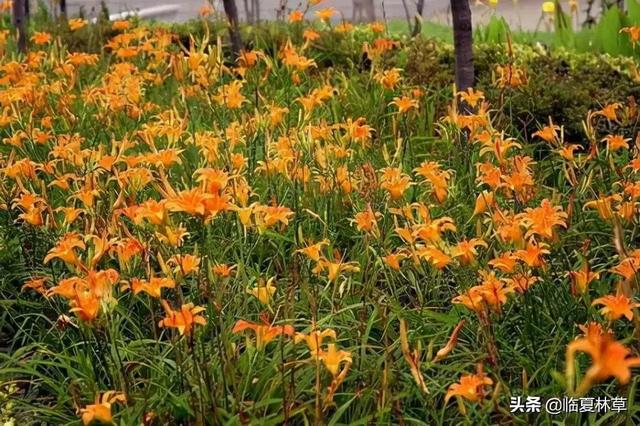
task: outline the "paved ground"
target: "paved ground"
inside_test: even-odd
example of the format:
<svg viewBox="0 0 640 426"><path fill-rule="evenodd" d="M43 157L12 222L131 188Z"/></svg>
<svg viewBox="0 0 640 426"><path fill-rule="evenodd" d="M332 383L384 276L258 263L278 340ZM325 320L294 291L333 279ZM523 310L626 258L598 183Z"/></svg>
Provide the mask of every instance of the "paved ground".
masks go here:
<svg viewBox="0 0 640 426"><path fill-rule="evenodd" d="M541 5L543 0L499 0L498 6L494 9L480 3L472 4L474 24L486 22L493 13L504 16L512 28L519 28L532 30L539 26L541 15ZM142 9L156 6L172 4L177 5L179 9L176 14L159 18L170 21L183 21L196 17L201 6L206 2L203 0L105 0L110 12L116 13L134 9ZM450 22L449 0L425 0L424 19L444 23ZM381 20L384 14L388 19L405 19L405 11L402 0L376 0L376 17ZM352 15L352 0L324 0L319 7L336 7L346 19L350 20ZM92 11L99 10L99 0L67 0L69 10L73 15L82 5L90 16ZM261 8L261 16L266 19L274 17L280 0L260 0ZM300 0L291 0L287 2L289 8L295 8L300 4ZM243 13L243 0L236 0L239 10ZM414 0L406 0L413 14ZM222 11L221 0L216 0L217 9Z"/></svg>

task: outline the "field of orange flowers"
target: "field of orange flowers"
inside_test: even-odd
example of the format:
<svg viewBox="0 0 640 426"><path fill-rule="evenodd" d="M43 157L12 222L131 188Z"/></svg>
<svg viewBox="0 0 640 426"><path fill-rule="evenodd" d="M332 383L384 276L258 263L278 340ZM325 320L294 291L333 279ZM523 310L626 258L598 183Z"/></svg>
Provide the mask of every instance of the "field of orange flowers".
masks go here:
<svg viewBox="0 0 640 426"><path fill-rule="evenodd" d="M247 50L231 63L217 40L193 39L185 47L166 28L119 20L101 54L70 52L60 38L44 32L30 33L31 47L26 57L16 54L7 30L2 33L3 56L0 60L0 223L2 270L0 281L0 419L4 425L117 423L122 424L547 424L558 418L573 424L639 424L638 384L640 317L638 311L640 144L636 129L640 113L633 98L602 106L584 117L584 133L567 141L560 117L549 117L533 135L512 137L493 123L500 110L486 101L481 88L460 93L465 114L454 101L436 117L429 103L432 89L413 85L402 69L388 66L386 54L403 50L402 42L389 37L382 23L356 27L305 21L301 13L292 15L288 39L270 49ZM511 413L512 397L627 397L627 410L619 413ZM368 65L348 71L319 66L311 47L316 39L335 33L353 33L354 51L367 53ZM494 85L507 93L527 86L527 70L515 63L496 64ZM72 32L90 24L73 19L68 26Z"/></svg>

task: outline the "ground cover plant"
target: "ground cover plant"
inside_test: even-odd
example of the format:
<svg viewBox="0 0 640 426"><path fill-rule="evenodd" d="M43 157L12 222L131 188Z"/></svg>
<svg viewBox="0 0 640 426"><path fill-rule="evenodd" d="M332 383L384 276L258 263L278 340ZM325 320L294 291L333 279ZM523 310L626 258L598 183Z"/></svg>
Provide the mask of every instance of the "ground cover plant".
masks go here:
<svg viewBox="0 0 640 426"><path fill-rule="evenodd" d="M523 121L515 108L543 85L535 70L552 70L559 81L581 87L571 61L557 71L558 58L544 52L545 64L531 59L532 49L509 45L482 49L491 60L479 68L476 88L455 94L452 80L425 78L425 70L446 69L447 60L410 61L418 55L448 59L450 48L430 49L424 39L410 43L390 35L382 22L359 26L330 23L332 10L294 11L279 37L259 38L232 62L212 27L187 40L164 27L123 20L109 24L109 37L96 53L70 49L69 37L54 32L32 31L28 54L18 55L8 31L2 31L0 145L0 418L6 424L544 424L557 420L572 424L638 424L639 317L638 312L639 115L630 63L597 56L586 59L619 69L619 91L590 91L592 108L576 118L566 116L560 105ZM607 413L511 413L511 397L526 396L627 398L627 410ZM88 31L93 24L76 18L63 23L65 33ZM323 47L326 40L350 53L341 64ZM628 27L616 36L637 43L640 28Z"/></svg>

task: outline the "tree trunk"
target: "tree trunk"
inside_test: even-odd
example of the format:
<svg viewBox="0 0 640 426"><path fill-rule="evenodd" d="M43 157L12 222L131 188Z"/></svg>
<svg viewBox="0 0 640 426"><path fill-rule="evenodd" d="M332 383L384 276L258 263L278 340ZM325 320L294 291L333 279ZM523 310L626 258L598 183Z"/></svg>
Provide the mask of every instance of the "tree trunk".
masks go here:
<svg viewBox="0 0 640 426"><path fill-rule="evenodd" d="M375 13L375 9L374 0L363 0L363 6L365 15L368 22L372 22L376 20Z"/></svg>
<svg viewBox="0 0 640 426"><path fill-rule="evenodd" d="M26 11L25 0L13 0L12 13L13 11L13 24L17 34L17 44L18 50L22 53L26 53Z"/></svg>
<svg viewBox="0 0 640 426"><path fill-rule="evenodd" d="M235 0L223 0L223 4L226 16L228 21L229 27L229 31L232 53L232 57L234 61L238 58L243 48L243 45L240 33L239 27L238 10L236 5Z"/></svg>
<svg viewBox="0 0 640 426"><path fill-rule="evenodd" d="M402 3L405 14L405 16L409 30L410 31L412 31L411 17L410 13L406 0L402 0Z"/></svg>
<svg viewBox="0 0 640 426"><path fill-rule="evenodd" d="M276 16L278 20L282 20L286 19L287 15L288 0L280 0L279 3L277 12Z"/></svg>
<svg viewBox="0 0 640 426"><path fill-rule="evenodd" d="M414 18L414 26L412 34L412 37L415 37L419 35L422 31L422 18L424 9L424 5L425 1L423 0L418 0L416 3L416 14Z"/></svg>
<svg viewBox="0 0 640 426"><path fill-rule="evenodd" d="M261 20L260 13L260 1L258 0L252 0L253 4L253 9L256 23L260 23L260 18Z"/></svg>
<svg viewBox="0 0 640 426"><path fill-rule="evenodd" d="M253 10L253 6L254 2L252 1L250 6L249 1L250 0L243 0L245 14L246 22L253 24L254 22Z"/></svg>
<svg viewBox="0 0 640 426"><path fill-rule="evenodd" d="M455 55L455 79L457 90L462 91L466 90L474 85L474 76L472 26L471 12L469 4L469 0L451 0L451 6L453 27Z"/></svg>

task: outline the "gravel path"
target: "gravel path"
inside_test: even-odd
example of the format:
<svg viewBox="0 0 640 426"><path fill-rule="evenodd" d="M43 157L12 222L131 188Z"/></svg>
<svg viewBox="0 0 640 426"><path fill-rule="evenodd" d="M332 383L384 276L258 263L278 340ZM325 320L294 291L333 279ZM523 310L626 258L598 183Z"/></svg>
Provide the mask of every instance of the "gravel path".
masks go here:
<svg viewBox="0 0 640 426"><path fill-rule="evenodd" d="M509 22L511 27L532 30L538 26L541 16L541 8L542 0L500 0L495 10L481 3L472 4L473 18L475 24L486 22L494 12L503 17ZM174 4L180 8L176 15L159 18L168 21L183 21L196 17L201 6L205 4L205 0L105 0L111 14L136 9L142 9L161 5ZM425 0L424 19L442 23L450 23L449 0ZM384 13L388 19L405 19L405 11L401 0L375 0L377 19L382 19L384 6ZM352 0L325 0L316 8L327 7L335 7L346 19L350 20L352 15ZM99 9L100 0L68 0L68 7L71 14L76 13L82 5L86 12L90 15ZM279 0L260 0L261 6L261 16L266 19L274 19ZM295 8L300 4L299 0L288 1L288 8ZM243 0L236 0L239 10L243 14ZM414 0L406 0L410 8L414 5ZM223 10L219 0L214 2L219 4L217 10Z"/></svg>

